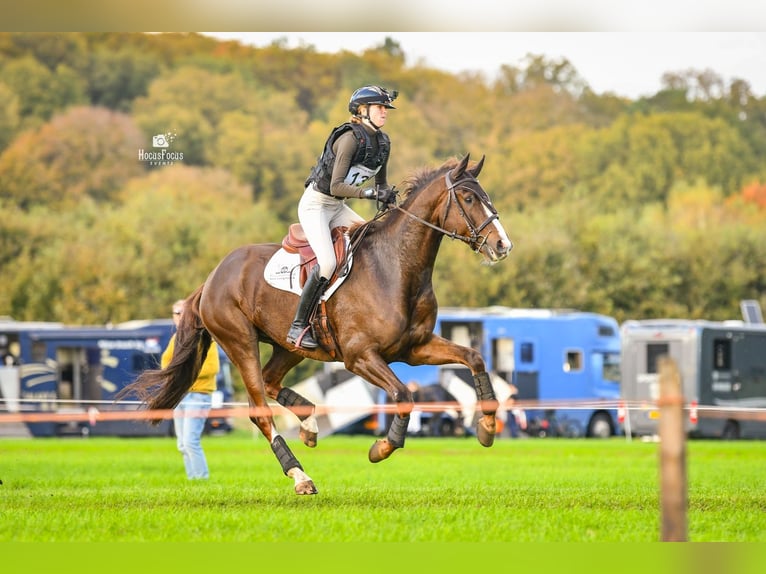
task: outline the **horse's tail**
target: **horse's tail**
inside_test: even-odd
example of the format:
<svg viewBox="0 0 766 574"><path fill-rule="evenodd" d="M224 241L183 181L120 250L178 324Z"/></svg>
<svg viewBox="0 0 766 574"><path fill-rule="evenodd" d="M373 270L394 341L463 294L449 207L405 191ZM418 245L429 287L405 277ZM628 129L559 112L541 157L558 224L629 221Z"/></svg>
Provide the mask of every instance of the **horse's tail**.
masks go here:
<svg viewBox="0 0 766 574"><path fill-rule="evenodd" d="M127 386L118 394L117 398L122 398L128 395L134 395L140 399L149 410L164 409L172 409L178 404L197 378L212 341L212 337L203 324L199 312L199 305L203 284L185 300L182 315L175 336L174 352L171 360L165 368L145 370L134 382ZM158 424L162 419L152 420L153 424Z"/></svg>

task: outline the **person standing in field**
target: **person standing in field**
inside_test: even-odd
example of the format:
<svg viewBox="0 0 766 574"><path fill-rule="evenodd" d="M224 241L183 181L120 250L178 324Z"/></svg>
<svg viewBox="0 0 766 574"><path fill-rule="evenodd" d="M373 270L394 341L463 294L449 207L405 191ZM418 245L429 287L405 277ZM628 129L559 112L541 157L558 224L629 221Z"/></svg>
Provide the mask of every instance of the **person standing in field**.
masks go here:
<svg viewBox="0 0 766 574"><path fill-rule="evenodd" d="M209 469L201 443L201 439L212 403L212 395L216 388L216 379L220 367L217 343L213 341L209 347L207 355L197 379L174 410L173 417L174 429L177 440L177 448L182 453L186 476L192 480L209 478ZM173 356L176 334L174 333L161 357L161 367L165 368L170 362ZM173 320L177 329L184 308L184 300L178 300L172 306Z"/></svg>
<svg viewBox="0 0 766 574"><path fill-rule="evenodd" d="M517 403L519 390L515 385L510 384L510 395L507 401L508 408L507 411L507 425L509 429L509 434L511 438L519 438L523 435L521 433L527 429L527 424L526 415L523 409L518 408Z"/></svg>

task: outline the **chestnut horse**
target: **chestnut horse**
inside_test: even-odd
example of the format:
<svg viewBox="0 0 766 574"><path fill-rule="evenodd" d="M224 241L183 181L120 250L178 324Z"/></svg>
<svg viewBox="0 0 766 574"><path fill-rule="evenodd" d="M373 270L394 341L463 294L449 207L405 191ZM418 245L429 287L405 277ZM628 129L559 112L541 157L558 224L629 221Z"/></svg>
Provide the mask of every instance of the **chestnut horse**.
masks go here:
<svg viewBox="0 0 766 574"><path fill-rule="evenodd" d="M281 383L287 372L305 358L321 361L342 361L346 369L386 391L397 408L386 437L375 442L369 450L369 461L378 463L403 446L413 401L411 392L394 374L388 364L396 361L415 365L463 364L471 370L482 415L477 422L477 437L482 446L492 446L496 429L495 413L498 406L481 353L433 334L437 313L437 303L432 284L433 267L443 236L460 239L491 264L506 258L513 246L498 219L497 211L477 179L485 158L469 167L468 154L460 161L453 159L438 168L419 172L405 182L403 201L380 212L377 217L353 231L353 239L364 229L365 233L353 251L353 266L343 285L325 303L327 318L337 343L334 355L322 346L309 350L287 344L286 336L298 302L296 294L274 288L264 280L264 267L281 245L259 244L240 247L225 257L211 273L203 285L187 298L176 336L175 355L166 369L145 371L126 391L142 398L149 409L169 409L176 406L195 379L212 338L216 340L240 372L253 408L251 419L268 440L285 474L293 479L297 494L315 494L317 489L275 427L267 397L292 411L301 420L300 437L308 447L316 446L318 429L314 404ZM259 352L260 341L273 346L271 358L263 366Z"/></svg>

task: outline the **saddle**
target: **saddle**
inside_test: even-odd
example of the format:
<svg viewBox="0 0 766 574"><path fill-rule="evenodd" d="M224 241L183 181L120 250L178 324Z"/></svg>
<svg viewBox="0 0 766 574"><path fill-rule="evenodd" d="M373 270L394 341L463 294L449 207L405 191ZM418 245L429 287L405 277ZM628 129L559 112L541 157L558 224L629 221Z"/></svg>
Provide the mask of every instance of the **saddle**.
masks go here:
<svg viewBox="0 0 766 574"><path fill-rule="evenodd" d="M284 250L290 253L298 254L300 259L299 285L303 287L312 269L317 263L316 255L307 240L302 226L298 223L294 223L289 226L287 235L283 239L281 245ZM344 275L347 270L345 264L347 253L345 237L348 227L339 226L331 229L331 234L336 260L338 264L334 273L329 282L330 285L340 276Z"/></svg>

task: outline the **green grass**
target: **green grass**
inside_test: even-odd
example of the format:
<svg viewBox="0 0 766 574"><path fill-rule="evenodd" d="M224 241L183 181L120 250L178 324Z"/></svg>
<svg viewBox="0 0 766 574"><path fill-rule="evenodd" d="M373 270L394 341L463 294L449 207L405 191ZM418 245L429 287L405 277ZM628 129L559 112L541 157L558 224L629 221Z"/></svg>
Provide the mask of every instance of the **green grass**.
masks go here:
<svg viewBox="0 0 766 574"><path fill-rule="evenodd" d="M291 479L284 476L265 439L240 431L227 437L206 437L203 441L211 471L210 481L187 481L173 439L0 439L0 541L45 542L187 542L191 541L254 542L654 542L660 540L658 445L652 443L557 439L497 440L492 448L482 448L475 439L411 439L388 460L373 465L366 460L373 437L333 437L321 439L316 449L308 449L295 440L287 441L320 492L314 496L295 496ZM687 444L688 492L688 535L690 541L766 542L766 451L762 442L693 441Z"/></svg>

